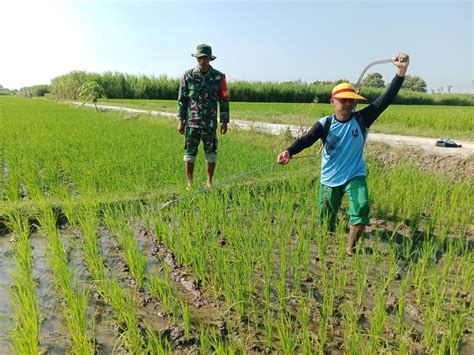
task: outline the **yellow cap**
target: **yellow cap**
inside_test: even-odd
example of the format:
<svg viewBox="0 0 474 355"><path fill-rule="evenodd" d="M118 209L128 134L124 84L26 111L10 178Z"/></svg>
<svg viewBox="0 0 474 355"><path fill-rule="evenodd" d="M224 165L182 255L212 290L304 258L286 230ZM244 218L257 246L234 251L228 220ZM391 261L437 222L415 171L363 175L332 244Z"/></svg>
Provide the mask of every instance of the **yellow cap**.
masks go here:
<svg viewBox="0 0 474 355"><path fill-rule="evenodd" d="M340 84L339 84L333 88L331 97L333 98L344 99L366 100L367 99L357 94L355 89L351 84L347 83L342 83Z"/></svg>

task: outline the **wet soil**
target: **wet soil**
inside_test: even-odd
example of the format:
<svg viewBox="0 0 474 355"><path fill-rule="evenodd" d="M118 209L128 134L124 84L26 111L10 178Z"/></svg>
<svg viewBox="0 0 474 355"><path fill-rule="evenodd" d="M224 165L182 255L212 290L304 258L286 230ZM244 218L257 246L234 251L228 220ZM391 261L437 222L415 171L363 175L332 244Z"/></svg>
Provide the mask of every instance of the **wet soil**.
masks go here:
<svg viewBox="0 0 474 355"><path fill-rule="evenodd" d="M85 289L88 291L88 307L87 311L89 319L93 319L95 326L95 338L96 350L98 354L109 354L113 352L121 353L115 349L119 340L117 337L116 330L111 319L111 311L104 301L99 295L97 291L91 275L84 263L82 256L82 251L79 245L81 236L80 231L67 229L67 224L63 229L62 240L69 251L68 256L68 265L74 271L74 275L78 282L78 290L81 291Z"/></svg>
<svg viewBox="0 0 474 355"><path fill-rule="evenodd" d="M225 312L225 303L204 289L199 280L187 272L165 245L159 242L153 230L149 230L141 223L133 226L139 246L148 259L148 272L162 277L161 263L167 263L171 269L172 286L178 293L179 297L188 303L193 321L191 338L185 338L182 321L172 324L170 315L162 312L159 300L155 300L144 290L138 290L128 269L117 241L111 232L103 227L98 230L99 242L107 268L123 285L134 292L137 302L137 316L142 327L146 323L170 341L174 350L181 353L197 353L200 323L213 328L224 338L234 338L245 339L246 349L252 353L270 353L280 349L276 338L273 349L267 348L260 329L264 329L262 318L259 326L247 323L231 312ZM45 259L46 238L35 233L32 238L34 261L34 276L38 283L38 297L41 313L41 350L48 353L55 354L67 352L68 340L65 329L61 302L54 291L51 273ZM80 282L80 286L90 289L89 313L96 321L97 352L106 354L112 352L127 353L120 345L119 335L111 320L111 312L96 292L81 258L81 252L75 240L81 236L75 231L62 230L61 235L71 266ZM327 252L327 258L323 265L312 245L309 273L300 283L301 292L312 292L314 302L310 305L312 330L316 335L324 296L319 292L322 267L332 270L336 264L336 252L330 240ZM328 319L329 353L340 353L344 342L342 329L343 325L342 309L347 302L354 300L356 293L355 279L348 279L343 294L335 297L334 314ZM411 335L412 349L422 353L426 351L422 344L424 322L422 309L416 302L412 289L407 292L405 319ZM370 272L365 283L366 290L362 304L357 310L359 325L364 331L370 329L371 312L374 307L374 286L381 274L388 272L382 265ZM0 299L3 313L9 314L8 290L11 261L10 253L11 247L8 236L0 238L0 283ZM388 255L389 247L370 238L364 239L362 262L370 264L373 257L370 251L378 248L384 258ZM393 282L388 291L386 303L387 317L395 322L398 303L398 282ZM473 347L472 335L466 334L462 340L460 351L467 354ZM395 343L396 331L388 325L383 330L384 338ZM393 235L392 227L379 223L369 233L385 228L388 235ZM472 294L467 291L454 295L458 299L471 302ZM399 232L399 238L415 234L405 225ZM297 299L290 297L288 301L290 311L297 306ZM349 258L345 266L346 271L354 268L353 259ZM1 329L8 329L8 319L1 317ZM290 290L294 283L290 269L287 282ZM8 350L8 341L0 342L0 350ZM272 298L276 301L277 291L272 289ZM274 309L274 317L278 318L278 310ZM262 291L257 287L256 296ZM226 247L225 238L221 246ZM257 280L263 275L255 275Z"/></svg>
<svg viewBox="0 0 474 355"><path fill-rule="evenodd" d="M40 350L42 353L55 354L63 354L67 352L68 346L68 337L64 326L65 322L62 310L61 301L55 291L54 285L52 281L53 275L47 263L47 240L44 235L37 233L31 234L32 255L33 261L32 265L33 269L33 277L37 284L37 294L40 316L40 332L39 336L40 344Z"/></svg>
<svg viewBox="0 0 474 355"><path fill-rule="evenodd" d="M421 170L425 171L457 181L464 179L474 179L474 156L466 158L453 155L443 155L428 153L421 148L413 147L392 147L387 144L378 142L368 142L366 150L366 155L377 162L380 167L391 167L403 163L408 163Z"/></svg>
<svg viewBox="0 0 474 355"><path fill-rule="evenodd" d="M172 287L178 292L179 298L189 304L192 321L192 340L184 338L184 327L181 320L173 326L170 315L163 312L159 301L154 299L144 290L138 290L123 257L121 249L116 239L110 231L105 228L98 229L98 238L105 264L111 275L117 278L122 285L133 291L138 304L137 313L140 325L151 324L154 330L169 339L175 351L195 354L200 324L214 328L224 338L238 337L245 340L248 351L252 353L268 353L278 350L278 346L272 349L267 348L259 330L264 328L262 319L259 327L250 330L248 324L231 312L226 312L225 302L203 288L201 282L180 265L173 254L159 241L153 230L149 230L141 223L135 223L134 230L140 249L148 259L148 272L163 277L162 263L167 263L171 271ZM38 297L41 313L41 350L52 354L67 352L68 339L65 331L61 302L55 293L45 255L46 238L34 233L32 240L34 259L34 276L38 283ZM408 162L423 170L456 180L474 177L474 158L465 158L427 154L422 150L412 147L396 148L380 143L369 142L367 152L368 159L373 159L382 167L389 167ZM64 241L70 264L79 280L80 287L90 289L89 316L95 318L97 349L99 353L127 353L124 349L116 346L121 342L111 319L111 311L94 289L94 284L82 260L82 252L75 241L81 238L80 232L67 230L61 230L61 237ZM10 320L9 289L11 282L11 245L9 234L0 237L0 353L8 353L10 349L6 335ZM323 297L318 290L322 266L329 270L334 267L336 255L330 242L327 259L323 266L312 245L310 274L302 280L300 287L303 292L312 292L314 300L311 309L313 330L316 335ZM388 256L388 248L384 250L384 245L374 241L369 235L377 231L383 236L392 236L395 232L399 240L418 234L408 226L402 225L395 231L395 224L374 218L368 232L369 237L364 240L364 263L371 263L373 250L380 247L384 256ZM349 279L344 294L335 299L334 315L328 320L330 341L328 352L340 353L343 342L341 308L347 302L354 299L356 292L355 279ZM410 335L413 350L421 353L426 352L422 344L424 325L422 309L416 302L413 289L407 293L405 321L412 329ZM362 304L358 310L360 327L366 330L370 328L371 312L374 306L374 286L378 277L387 271L381 266L368 275L365 285L367 291ZM388 291L386 306L387 318L394 320L398 305L398 283L394 282ZM466 354L474 353L474 337L468 332L463 336L459 352ZM454 296L460 301L471 303L472 292L464 291ZM384 338L394 339L394 330L387 326L384 330ZM348 259L346 269L353 269L353 259ZM275 300L278 292L273 288L272 295ZM297 301L289 298L290 308ZM293 285L293 280L288 277L288 285ZM226 240L222 239L222 246L226 247ZM472 240L473 233L468 234L468 239ZM256 300L260 297L257 289ZM262 276L256 275L256 281Z"/></svg>
<svg viewBox="0 0 474 355"><path fill-rule="evenodd" d="M7 234L8 235L0 236L0 354L6 354L11 351L10 344L7 338L8 336L8 331L11 325L9 315L11 313L10 300L11 275L13 266L12 257L12 244L10 241L11 236Z"/></svg>

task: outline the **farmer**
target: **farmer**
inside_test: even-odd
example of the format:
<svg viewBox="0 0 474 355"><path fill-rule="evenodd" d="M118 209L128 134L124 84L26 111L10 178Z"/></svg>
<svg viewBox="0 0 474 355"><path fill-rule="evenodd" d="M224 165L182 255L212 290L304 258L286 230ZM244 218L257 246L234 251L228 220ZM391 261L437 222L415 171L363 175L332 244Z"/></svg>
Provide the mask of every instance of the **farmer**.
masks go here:
<svg viewBox="0 0 474 355"><path fill-rule="evenodd" d="M225 75L209 65L216 57L212 55L212 48L206 44L199 44L196 49L196 53L191 55L197 59L197 67L185 72L180 83L178 99L178 132L185 135L184 158L187 183L185 188L190 191L193 179L194 165L200 142L202 139L207 167L207 187L211 188L217 156L217 122L218 102L220 113L220 133L225 134L228 128L229 116L229 97Z"/></svg>
<svg viewBox="0 0 474 355"><path fill-rule="evenodd" d="M366 179L366 165L362 157L368 129L383 111L392 103L402 84L409 64L408 54L400 53L392 61L396 68L396 74L386 91L371 104L358 111L353 111L357 100L366 100L365 98L357 94L353 86L347 83L339 84L333 88L330 100L336 112L331 116L325 117L316 122L305 135L297 139L285 150L278 155L277 161L281 164L287 164L293 156L315 143L318 139L322 139L324 148L322 157L319 202L321 210L320 221L328 220L330 228L334 229L336 217L343 195L347 194L349 202L349 221L350 225L346 250L350 256L354 252L356 243L369 223L369 210L368 189Z"/></svg>

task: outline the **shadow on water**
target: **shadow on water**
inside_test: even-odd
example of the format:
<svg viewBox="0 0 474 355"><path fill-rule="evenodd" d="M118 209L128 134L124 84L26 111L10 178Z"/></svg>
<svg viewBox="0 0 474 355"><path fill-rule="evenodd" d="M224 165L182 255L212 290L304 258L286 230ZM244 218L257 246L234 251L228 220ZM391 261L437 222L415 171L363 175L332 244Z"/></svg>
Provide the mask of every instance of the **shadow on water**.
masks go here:
<svg viewBox="0 0 474 355"><path fill-rule="evenodd" d="M56 206L52 208L57 218L56 224L58 228L67 224L68 224L68 220L67 220L66 216L61 208ZM8 214L0 214L0 237L8 235L11 231L6 222L8 218ZM36 232L39 222L37 218L30 216L29 215L28 220L32 232Z"/></svg>

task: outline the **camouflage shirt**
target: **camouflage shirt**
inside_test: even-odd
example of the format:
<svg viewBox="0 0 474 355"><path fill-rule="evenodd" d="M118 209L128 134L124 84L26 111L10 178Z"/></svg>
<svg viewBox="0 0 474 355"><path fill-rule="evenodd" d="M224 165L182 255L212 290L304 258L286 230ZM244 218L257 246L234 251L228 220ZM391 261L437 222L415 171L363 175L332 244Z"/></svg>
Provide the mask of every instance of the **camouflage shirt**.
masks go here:
<svg viewBox="0 0 474 355"><path fill-rule="evenodd" d="M225 75L211 67L206 73L201 73L198 68L191 69L185 72L180 83L178 99L178 119L183 121L187 126L195 128L217 128L217 104L219 101L220 117L220 123L225 123L229 122L229 97Z"/></svg>

